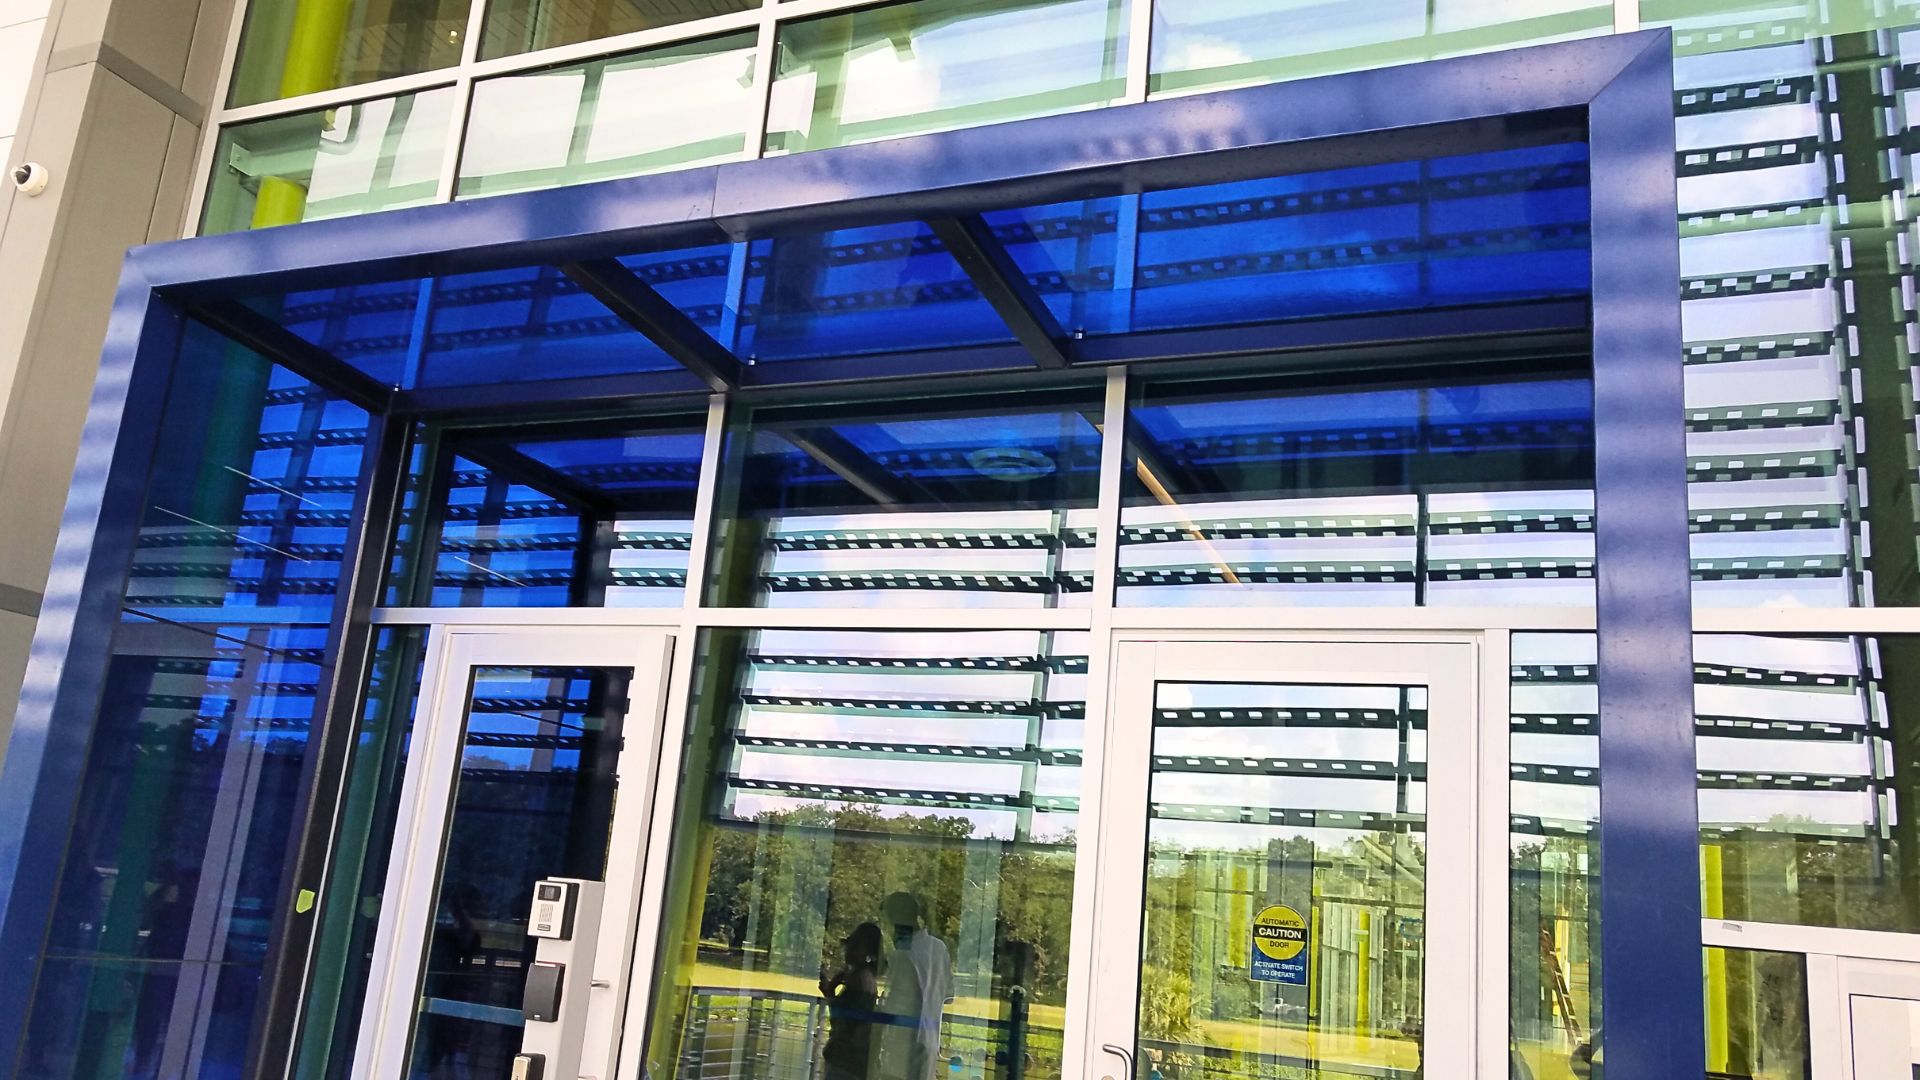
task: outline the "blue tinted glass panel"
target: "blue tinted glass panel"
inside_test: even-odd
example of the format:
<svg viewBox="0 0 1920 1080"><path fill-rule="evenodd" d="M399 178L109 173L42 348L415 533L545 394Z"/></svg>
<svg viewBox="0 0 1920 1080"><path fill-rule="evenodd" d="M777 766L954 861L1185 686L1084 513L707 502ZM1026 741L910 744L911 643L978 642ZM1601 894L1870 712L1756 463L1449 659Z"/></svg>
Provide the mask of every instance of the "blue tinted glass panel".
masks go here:
<svg viewBox="0 0 1920 1080"><path fill-rule="evenodd" d="M341 1078L348 1074L368 985L372 980L372 958L409 751L426 640L426 627L382 628L376 639L361 718L349 764L315 941L295 1076Z"/></svg>
<svg viewBox="0 0 1920 1080"><path fill-rule="evenodd" d="M259 609L323 624L331 617L368 421L366 412L207 331L193 329L170 399L127 595L128 606L178 621L249 621Z"/></svg>
<svg viewBox="0 0 1920 1080"><path fill-rule="evenodd" d="M896 224L781 237L753 242L737 355L761 362L1013 341L1012 334L928 227L915 221Z"/></svg>
<svg viewBox="0 0 1920 1080"><path fill-rule="evenodd" d="M451 606L569 606L672 607L681 605L705 435L704 418L665 418L646 426L579 423L539 428L471 430L448 437L451 467L440 477L424 477L425 456L416 463L415 489L431 491L422 504L429 516L416 540L418 510L411 510L397 545L388 602ZM431 585L413 580L417 542L433 543Z"/></svg>
<svg viewBox="0 0 1920 1080"><path fill-rule="evenodd" d="M24 1057L31 1076L239 1076L258 998L258 975L284 892L323 677L332 661L329 627L368 418L361 410L196 326L186 332L168 386L120 621L112 634L96 716L67 718L92 725L71 834L44 840L65 847L44 956L13 959L41 967Z"/></svg>
<svg viewBox="0 0 1920 1080"><path fill-rule="evenodd" d="M248 298L252 308L384 385L403 389L476 385L681 370L667 354L556 268L533 266L425 279L376 283ZM732 261L744 258L744 248L716 245L623 257L618 262L712 337L725 336L735 323L728 285Z"/></svg>
<svg viewBox="0 0 1920 1080"><path fill-rule="evenodd" d="M1073 202L988 212L983 216L992 234L1046 304L1055 321L1068 333L1105 334L1124 332L1132 299L1130 287L1118 262L1124 254L1129 263L1134 250L1132 242L1140 200L1133 196Z"/></svg>
<svg viewBox="0 0 1920 1080"><path fill-rule="evenodd" d="M1585 294L1589 286L1586 149L1581 144L1291 176L1150 193L1141 198L1132 329L1148 329L1231 324Z"/></svg>
<svg viewBox="0 0 1920 1080"><path fill-rule="evenodd" d="M53 925L52 948L59 953L255 964L264 959L269 918L278 905L279 878L327 642L326 626L188 626L130 615L117 632L82 802ZM237 871L235 895L195 890L201 877Z"/></svg>
<svg viewBox="0 0 1920 1080"><path fill-rule="evenodd" d="M430 330L418 377L406 384L427 387L485 384L676 369L680 365L559 271L545 266L451 276L440 280L434 289Z"/></svg>
<svg viewBox="0 0 1920 1080"><path fill-rule="evenodd" d="M1593 529L1591 391L1585 378L1471 381L1348 390L1242 378L1205 383L1144 385L1130 415L1120 548L1119 603L1130 605L1201 604L1464 605L1592 603Z"/></svg>
<svg viewBox="0 0 1920 1080"><path fill-rule="evenodd" d="M861 409L757 410L729 435L712 599L722 606L874 606L933 603L970 606L1082 606L1090 597L1100 445L1100 394L1092 392L1022 394L1016 403L924 400Z"/></svg>
<svg viewBox="0 0 1920 1080"><path fill-rule="evenodd" d="M434 509L442 516L430 600L435 606L567 606L576 575L575 551L581 544L582 514L578 508L539 489L464 457L456 457L444 498Z"/></svg>
<svg viewBox="0 0 1920 1080"><path fill-rule="evenodd" d="M723 244L622 257L620 263L716 341L724 342L732 325L737 321L737 302L729 287L737 264L747 259L747 245Z"/></svg>
<svg viewBox="0 0 1920 1080"><path fill-rule="evenodd" d="M50 958L42 967L19 1076L40 1078L71 1077L189 1077L198 1080L237 1080L245 1074L249 1030L262 976L259 967L120 959Z"/></svg>
<svg viewBox="0 0 1920 1080"><path fill-rule="evenodd" d="M278 307L277 319L285 328L386 385L400 386L409 373L408 359L417 329L417 317L426 285L416 279L289 293ZM271 317L276 315L274 302L266 299L255 303L258 309Z"/></svg>

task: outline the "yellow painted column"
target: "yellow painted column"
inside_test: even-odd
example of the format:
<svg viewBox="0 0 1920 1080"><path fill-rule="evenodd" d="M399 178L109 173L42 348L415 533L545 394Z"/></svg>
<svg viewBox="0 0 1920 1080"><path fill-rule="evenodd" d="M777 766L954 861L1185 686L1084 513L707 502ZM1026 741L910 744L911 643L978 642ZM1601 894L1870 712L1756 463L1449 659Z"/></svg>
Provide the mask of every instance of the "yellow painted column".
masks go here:
<svg viewBox="0 0 1920 1080"><path fill-rule="evenodd" d="M261 176L259 180L250 227L257 229L303 221L307 190L296 182L277 176Z"/></svg>
<svg viewBox="0 0 1920 1080"><path fill-rule="evenodd" d="M1371 970L1373 954L1371 934L1371 909L1362 908L1358 913L1355 937L1355 950L1357 961L1354 1014L1357 1040L1364 1042L1371 1038L1370 1008Z"/></svg>
<svg viewBox="0 0 1920 1080"><path fill-rule="evenodd" d="M1706 953L1706 1023L1707 1069L1711 1072L1727 1073L1730 1057L1730 1036L1727 959L1723 949L1708 949ZM1704 887L1703 913L1707 919L1724 919L1723 851L1719 844L1707 844L1702 847L1702 870Z"/></svg>
<svg viewBox="0 0 1920 1080"><path fill-rule="evenodd" d="M337 81L337 67L355 0L300 0L296 7L286 49L280 81L280 98L288 98L333 88ZM281 176L262 176L259 182L250 228L262 228L303 221L308 191L304 185Z"/></svg>
<svg viewBox="0 0 1920 1080"><path fill-rule="evenodd" d="M337 82L337 66L355 0L299 0L292 23L281 77L280 97L287 98L334 88Z"/></svg>

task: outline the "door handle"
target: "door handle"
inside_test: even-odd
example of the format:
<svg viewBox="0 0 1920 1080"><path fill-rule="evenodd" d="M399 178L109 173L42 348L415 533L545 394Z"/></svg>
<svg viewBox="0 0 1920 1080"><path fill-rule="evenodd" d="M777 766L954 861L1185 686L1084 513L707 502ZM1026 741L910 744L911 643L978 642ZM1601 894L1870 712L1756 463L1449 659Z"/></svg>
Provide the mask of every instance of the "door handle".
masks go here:
<svg viewBox="0 0 1920 1080"><path fill-rule="evenodd" d="M1135 1058L1132 1051L1122 1046L1110 1043L1102 1045L1101 1050L1121 1058L1126 1066L1126 1074L1127 1080L1136 1080Z"/></svg>

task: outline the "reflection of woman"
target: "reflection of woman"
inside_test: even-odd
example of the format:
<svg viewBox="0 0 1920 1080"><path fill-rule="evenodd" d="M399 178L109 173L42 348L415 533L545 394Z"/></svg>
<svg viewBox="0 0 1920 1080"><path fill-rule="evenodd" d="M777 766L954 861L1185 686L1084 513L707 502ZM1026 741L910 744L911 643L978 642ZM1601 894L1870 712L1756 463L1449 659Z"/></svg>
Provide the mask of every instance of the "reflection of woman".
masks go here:
<svg viewBox="0 0 1920 1080"><path fill-rule="evenodd" d="M872 1059L872 1030L878 998L878 959L883 937L879 927L868 921L856 927L843 942L843 967L831 976L824 973L819 985L828 1007L829 1029L823 1055L828 1080L867 1080Z"/></svg>

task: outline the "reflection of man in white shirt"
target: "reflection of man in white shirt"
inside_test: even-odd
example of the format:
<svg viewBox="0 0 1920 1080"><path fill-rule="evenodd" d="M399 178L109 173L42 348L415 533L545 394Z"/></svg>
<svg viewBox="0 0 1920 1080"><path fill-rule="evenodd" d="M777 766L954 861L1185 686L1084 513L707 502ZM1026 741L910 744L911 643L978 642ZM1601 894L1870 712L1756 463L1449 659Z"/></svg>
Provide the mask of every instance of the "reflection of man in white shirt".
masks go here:
<svg viewBox="0 0 1920 1080"><path fill-rule="evenodd" d="M882 904L883 916L891 930L893 945L888 964L886 988L879 1007L889 1020L883 1030L882 1074L889 1080L932 1080L939 1057L944 1004L952 1000L950 951L944 942L919 926L920 905L912 895L898 891L888 896Z"/></svg>

